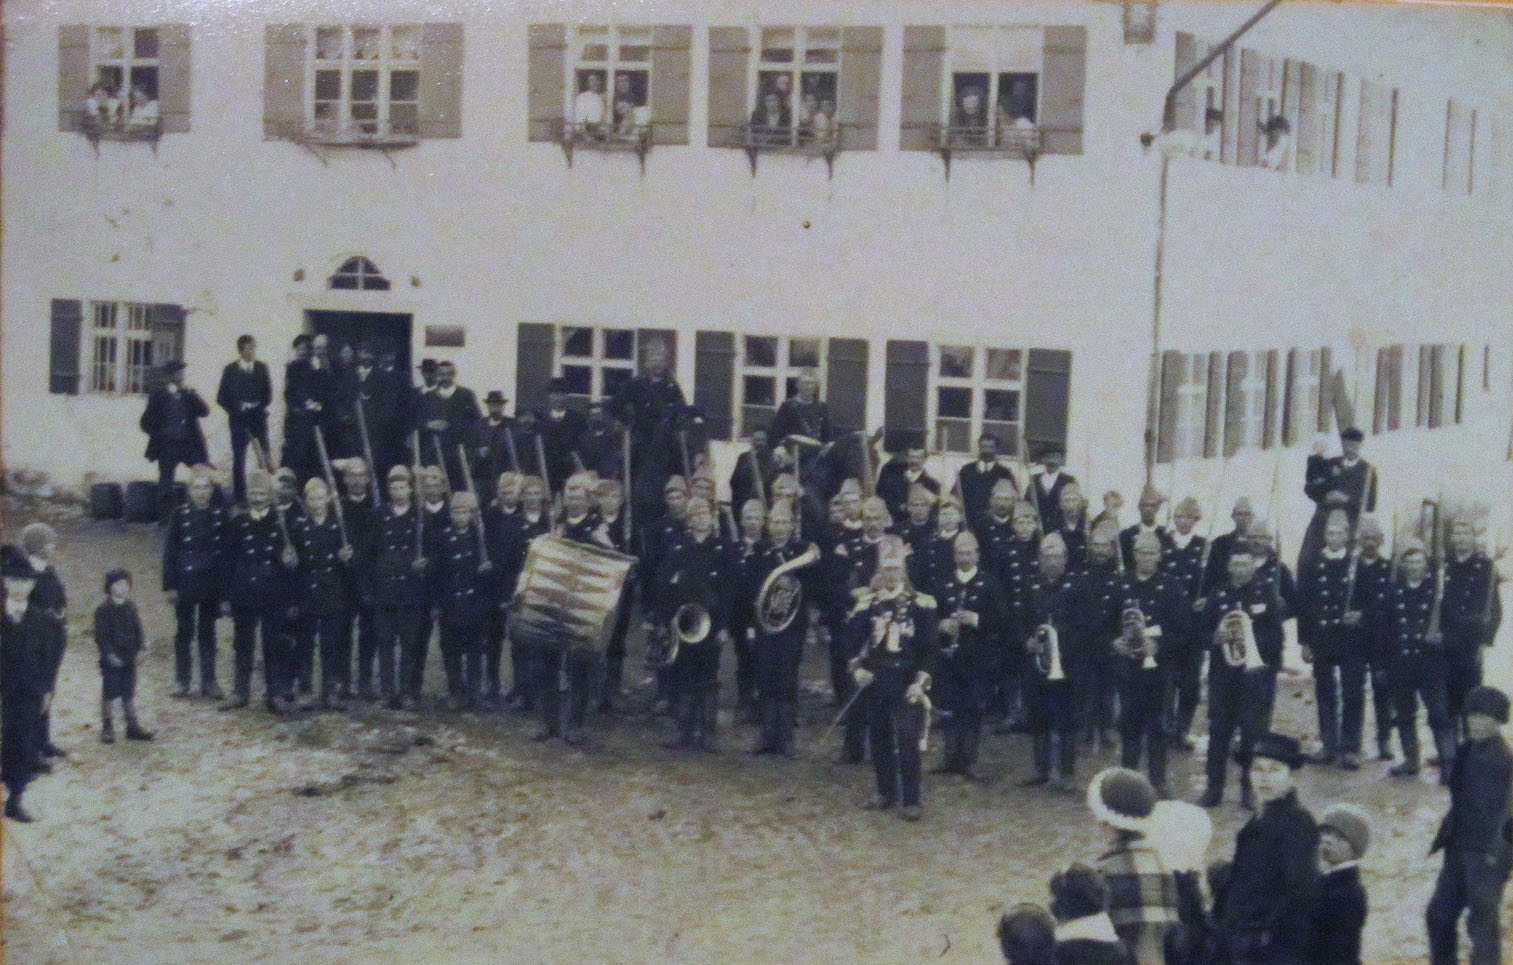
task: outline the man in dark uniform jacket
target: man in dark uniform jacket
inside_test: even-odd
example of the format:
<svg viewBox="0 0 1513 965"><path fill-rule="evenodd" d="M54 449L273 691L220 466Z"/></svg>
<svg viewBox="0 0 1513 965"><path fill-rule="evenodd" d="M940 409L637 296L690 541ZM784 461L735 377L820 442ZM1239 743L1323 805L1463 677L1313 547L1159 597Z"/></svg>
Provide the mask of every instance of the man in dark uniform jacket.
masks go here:
<svg viewBox="0 0 1513 965"><path fill-rule="evenodd" d="M1136 538L1143 533L1150 533L1158 539L1163 556L1172 546L1172 538L1167 529L1156 522L1157 513L1165 499L1154 487L1147 485L1142 491L1138 501L1139 522L1120 531L1118 539L1120 551L1125 569L1129 570L1134 568L1134 546Z"/></svg>
<svg viewBox="0 0 1513 965"><path fill-rule="evenodd" d="M23 791L38 772L38 744L45 696L47 692L45 662L52 622L32 600L37 577L24 555L10 546L0 547L0 577L4 583L5 608L0 620L0 777L8 793L3 816L22 822L33 820L22 806Z"/></svg>
<svg viewBox="0 0 1513 965"><path fill-rule="evenodd" d="M506 398L500 390L490 390L484 398L486 413L472 428L468 448L474 477L484 493L492 491L501 473L508 471L519 471L518 461L520 457L514 446L513 432L515 420L505 415Z"/></svg>
<svg viewBox="0 0 1513 965"><path fill-rule="evenodd" d="M486 550L477 512L476 497L470 492L453 493L449 504L450 524L438 538L436 556L436 596L440 612L440 645L448 686L447 708L453 711L473 706L482 691L488 615L493 598L488 586L493 564L483 556Z"/></svg>
<svg viewBox="0 0 1513 965"><path fill-rule="evenodd" d="M1320 832L1311 814L1298 802L1294 772L1304 763L1297 739L1267 732L1257 740L1254 751L1256 759L1253 780L1266 805L1239 830L1231 870L1224 886L1215 897L1214 916L1231 965L1306 965L1303 955L1309 931L1309 903L1318 874L1316 858Z"/></svg>
<svg viewBox="0 0 1513 965"><path fill-rule="evenodd" d="M901 458L895 454L880 469L875 488L876 495L883 500L894 520L903 520L907 515L907 505L910 489L917 484L935 495L940 493L940 485L924 468L925 452L923 448L909 445Z"/></svg>
<svg viewBox="0 0 1513 965"><path fill-rule="evenodd" d="M878 551L877 586L859 591L845 629L853 641L850 668L854 684L862 690L877 788L863 806L880 811L902 803L902 817L912 821L921 817L921 733L930 712L928 692L936 663L939 613L934 598L907 588L905 577L905 548L898 536L885 537Z"/></svg>
<svg viewBox="0 0 1513 965"><path fill-rule="evenodd" d="M536 739L560 738L570 744L582 744L584 722L595 679L601 671L598 655L592 651L555 641L537 649L537 686L543 726ZM576 472L566 477L562 497L562 516L557 527L558 536L574 542L608 548L608 534L592 504L590 490L591 478L586 472Z"/></svg>
<svg viewBox="0 0 1513 965"><path fill-rule="evenodd" d="M1457 960L1457 924L1463 910L1468 911L1467 930L1472 946L1471 965L1493 965L1500 960L1500 914L1502 893L1513 865L1513 820L1510 816L1510 788L1513 784L1513 758L1498 729L1509 720L1509 701L1502 691L1479 685L1466 694L1465 705L1467 738L1455 755L1450 782L1451 803L1429 852L1444 851L1444 860L1426 915L1432 965L1453 965Z"/></svg>
<svg viewBox="0 0 1513 965"><path fill-rule="evenodd" d="M326 436L331 436L332 421L330 415L336 400L337 375L329 360L313 353L311 336L300 334L293 342L294 357L286 367L284 391L285 415L282 465L293 470L300 481L321 472L318 450L314 440L314 430L318 425Z"/></svg>
<svg viewBox="0 0 1513 965"><path fill-rule="evenodd" d="M1331 511L1338 509L1345 511L1348 526L1353 528L1362 511L1369 513L1376 510L1377 478L1375 468L1360 457L1363 434L1357 427L1345 427L1340 434L1343 455L1336 457L1324 457L1322 444L1316 444L1305 465L1305 493L1317 506L1301 544L1298 560L1299 569L1317 553L1323 541L1323 531Z"/></svg>
<svg viewBox="0 0 1513 965"><path fill-rule="evenodd" d="M361 458L355 458L348 461L342 471L343 507L349 541L357 555L348 568L352 606L347 633L350 639L352 618L357 621L357 656L355 677L349 675L350 686L341 696L345 698L356 695L363 700L376 699L375 681L376 639L371 596L364 585L367 575L366 561L361 554L370 543L380 507L375 504L376 487L372 484L369 468Z"/></svg>
<svg viewBox="0 0 1513 965"><path fill-rule="evenodd" d="M1241 806L1255 807L1250 771L1253 747L1265 729L1266 715L1274 692L1276 674L1281 664L1285 606L1273 584L1256 576L1256 553L1248 539L1238 543L1228 557L1229 582L1209 595L1196 621L1200 641L1211 648L1209 676L1209 701L1210 732L1206 766L1207 788L1197 803L1206 808L1221 803L1233 739L1238 732L1240 745L1234 755L1241 768Z"/></svg>
<svg viewBox="0 0 1513 965"><path fill-rule="evenodd" d="M805 636L809 625L809 606L812 601L819 566L811 564L799 566L788 574L797 582L799 601L791 623L785 628L770 633L754 616L754 635L755 689L760 736L752 750L754 754L772 753L791 757L794 752L793 737L797 719L798 678ZM794 538L794 504L785 499L775 502L767 519L767 540L756 544L756 554L750 565L746 586L754 601L763 584L774 570L808 554L818 556L816 545Z"/></svg>
<svg viewBox="0 0 1513 965"><path fill-rule="evenodd" d="M991 433L984 433L979 439L979 453L977 459L962 466L958 473L955 488L962 501L968 527L975 532L984 515L988 512L989 502L996 485L1001 480L1008 480L1013 490L1014 501L1023 495L1009 468L998 461L999 438Z"/></svg>
<svg viewBox="0 0 1513 965"><path fill-rule="evenodd" d="M362 555L368 575L364 583L374 617L377 644L380 694L393 708L413 707L413 699L408 686L428 644L429 616L428 562L420 507L412 501L411 471L403 465L396 465L388 472L388 502L379 512Z"/></svg>
<svg viewBox="0 0 1513 965"><path fill-rule="evenodd" d="M1206 596L1224 585L1228 579L1228 559L1235 546L1246 538L1255 518L1253 507L1249 497L1241 496L1235 502L1231 515L1234 525L1233 530L1213 538L1208 560L1203 579L1202 596Z"/></svg>
<svg viewBox="0 0 1513 965"><path fill-rule="evenodd" d="M750 432L751 445L749 450L738 455L730 480L733 507L744 507L749 499L760 498L767 502L771 500L770 486L777 471L774 460L774 451L769 443L767 430L758 428Z"/></svg>
<svg viewBox="0 0 1513 965"><path fill-rule="evenodd" d="M344 695L349 689L351 668L352 586L350 567L356 553L348 541L344 518L338 519L334 500L342 497L330 491L324 479L311 477L304 489L307 512L292 529L295 546L301 562L300 575L301 590L297 634L297 672L304 685L301 689L306 698L313 695L314 663L318 644L320 675L319 707L341 709Z"/></svg>
<svg viewBox="0 0 1513 965"><path fill-rule="evenodd" d="M1070 790L1074 785L1078 735L1074 678L1085 672L1079 639L1075 574L1068 569L1065 541L1055 532L1040 540L1038 576L1027 585L1027 595L1022 612L1028 631L1022 639L1031 664L1025 675L1025 699L1028 724L1033 743L1034 774L1019 784L1028 787L1046 785L1052 778L1053 736L1057 745L1055 758L1059 766L1058 786Z"/></svg>
<svg viewBox="0 0 1513 965"><path fill-rule="evenodd" d="M784 400L775 414L769 427L769 437L780 444L790 436L799 436L814 440L822 444L833 440L834 432L827 404L819 399L820 380L815 370L805 367L797 376L797 394Z"/></svg>
<svg viewBox="0 0 1513 965"><path fill-rule="evenodd" d="M246 450L251 439L256 439L266 453L269 449L267 426L267 410L272 398L271 380L267 364L255 358L257 341L249 333L237 338L238 358L223 369L216 397L218 405L227 413L232 450L234 499L240 503L245 497L245 482Z"/></svg>
<svg viewBox="0 0 1513 965"><path fill-rule="evenodd" d="M624 432L609 416L604 402L597 400L589 402L585 426L577 442L578 462L582 463L582 468L595 474L601 479L620 478L624 473L623 452Z"/></svg>
<svg viewBox="0 0 1513 965"><path fill-rule="evenodd" d="M1164 715L1173 670L1185 662L1186 626L1192 618L1192 606L1177 577L1159 571L1162 547L1155 534L1144 532L1135 537L1132 567L1120 580L1122 646L1114 664L1119 696L1119 726L1123 767L1138 771L1143 743L1147 756L1150 780L1159 795L1165 795L1167 750L1169 741Z"/></svg>
<svg viewBox="0 0 1513 965"><path fill-rule="evenodd" d="M191 639L197 640L200 671L200 697L220 700L223 696L216 680L216 621L219 615L224 532L228 522L228 511L212 502L213 487L208 467L196 466L188 488L188 500L174 511L165 536L162 563L162 586L176 615L175 654L177 697L189 697L194 668Z"/></svg>
<svg viewBox="0 0 1513 965"><path fill-rule="evenodd" d="M709 621L708 631L699 642L679 643L669 673L668 688L679 735L666 746L682 749L714 750L718 689L718 671L721 647L728 644L731 594L736 590L727 571L724 551L715 532L713 507L701 497L691 497L687 504L687 530L661 560L657 594L658 616L663 626L671 626L681 606L692 604L702 608Z"/></svg>
<svg viewBox="0 0 1513 965"><path fill-rule="evenodd" d="M338 448L365 459L370 455L373 461L372 471L377 479L383 479L392 465L405 461L403 453L402 426L407 426L406 411L409 389L395 372L376 368L373 351L364 345L357 350L355 366L341 372L336 415L338 423L348 429L339 435L347 438ZM366 429L371 453L363 452L361 434L363 425ZM362 423L358 422L358 408L362 412Z"/></svg>
<svg viewBox="0 0 1513 965"><path fill-rule="evenodd" d="M632 458L634 491L626 495L633 504L635 517L648 520L660 515L663 487L670 473L652 451L654 437L670 409L683 407L686 403L682 390L670 373L671 358L666 344L660 337L647 340L644 351L645 371L624 384L608 405L609 414L629 430Z"/></svg>
<svg viewBox="0 0 1513 965"><path fill-rule="evenodd" d="M568 407L565 383L560 379L553 379L549 389L547 405L536 412L536 424L541 437L547 464L549 487L554 493L560 491L565 481L578 467L577 446L586 429L586 423L583 414Z"/></svg>
<svg viewBox="0 0 1513 965"><path fill-rule="evenodd" d="M1392 650L1388 669L1394 695L1394 722L1398 730L1404 761L1389 772L1394 776L1410 776L1418 774L1420 761L1416 706L1421 696L1441 762L1441 782L1447 782L1455 746L1454 726L1447 709L1446 686L1446 662L1443 633L1430 632L1436 582L1429 572L1428 558L1422 544L1411 540L1400 552L1400 577L1388 586L1381 608L1381 619Z"/></svg>
<svg viewBox="0 0 1513 965"><path fill-rule="evenodd" d="M954 572L937 587L940 648L934 678L935 698L942 720L944 751L939 773L958 774L973 780L981 779L974 769L982 728L984 710L999 675L1007 645L1008 605L998 580L980 566L978 540L970 531L963 531L954 538Z"/></svg>
<svg viewBox="0 0 1513 965"><path fill-rule="evenodd" d="M1348 645L1364 655L1368 667L1367 674L1371 687L1375 722L1378 760L1393 760L1390 748L1393 725L1394 698L1389 673L1392 649L1382 610L1393 575L1393 562L1381 553L1384 537L1380 524L1374 516L1363 516L1358 523L1357 536L1358 554L1355 587L1346 617Z"/></svg>
<svg viewBox="0 0 1513 965"><path fill-rule="evenodd" d="M161 367L162 384L151 392L139 424L142 431L149 436L145 457L158 463L157 510L160 523L166 523L173 501L173 486L175 471L179 464L190 466L208 462L207 448L198 420L209 415L209 408L194 390L182 384L184 365L182 361L170 360Z"/></svg>
<svg viewBox="0 0 1513 965"><path fill-rule="evenodd" d="M1466 693L1482 683L1482 655L1493 642L1502 616L1497 574L1494 562L1477 550L1473 523L1468 519L1457 519L1451 523L1448 557L1445 562L1444 594L1441 623L1445 644L1447 709L1454 724L1460 726Z"/></svg>
<svg viewBox="0 0 1513 965"><path fill-rule="evenodd" d="M1169 535L1171 542L1163 554L1162 571L1176 580L1196 611L1202 607L1203 558L1207 540L1193 531L1203 514L1196 498L1186 497L1176 505L1173 516L1174 528ZM1201 693L1202 668L1208 649L1207 643L1199 638L1193 620L1187 620L1181 651L1184 655L1181 663L1174 667L1169 731L1174 749L1191 750L1193 746L1189 734Z"/></svg>
<svg viewBox="0 0 1513 965"><path fill-rule="evenodd" d="M459 445L464 444L470 439L474 425L481 418L476 397L470 389L456 384L456 367L451 361L441 361L437 367L437 383L434 389L423 394L418 402L416 426L420 433L421 461L426 465L436 465L439 451L445 458L446 477L454 488L463 487L463 478L458 460Z"/></svg>
<svg viewBox="0 0 1513 965"><path fill-rule="evenodd" d="M1037 502L1043 529L1046 533L1055 532L1063 526L1064 518L1061 503L1061 493L1064 488L1078 481L1070 474L1062 471L1064 454L1060 447L1053 446L1045 449L1040 456L1042 471L1033 474L1030 486L1031 493Z"/></svg>
<svg viewBox="0 0 1513 965"><path fill-rule="evenodd" d="M1359 647L1360 637L1345 623L1355 563L1347 546L1348 526L1344 511L1334 511L1324 530L1321 550L1308 561L1308 569L1300 574L1297 630L1305 661L1312 662L1322 751L1317 763L1332 765L1337 763L1351 771L1359 768L1364 700L1365 652Z"/></svg>
<svg viewBox="0 0 1513 965"><path fill-rule="evenodd" d="M227 572L226 588L234 622L234 698L225 708L243 708L249 703L255 650L260 636L262 646L266 705L271 712L281 712L292 673L293 627L291 609L295 601L295 572L298 562L287 520L283 521L272 505L271 476L260 469L247 471L247 502L233 513L226 528L222 554Z"/></svg>

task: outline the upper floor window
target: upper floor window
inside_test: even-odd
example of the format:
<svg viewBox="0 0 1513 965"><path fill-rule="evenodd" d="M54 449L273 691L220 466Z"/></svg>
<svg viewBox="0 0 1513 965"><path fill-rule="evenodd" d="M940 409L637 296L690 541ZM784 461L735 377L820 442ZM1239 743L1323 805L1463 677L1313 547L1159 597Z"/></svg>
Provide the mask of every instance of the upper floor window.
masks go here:
<svg viewBox="0 0 1513 965"><path fill-rule="evenodd" d="M162 132L187 132L189 117L189 29L187 25L132 26L125 25L62 26L59 31L60 130L78 130L94 138L113 140L154 140Z"/></svg>
<svg viewBox="0 0 1513 965"><path fill-rule="evenodd" d="M820 381L820 394L824 397L824 382L825 340L817 337L788 337L757 335L748 335L740 337L741 354L739 359L740 423L736 430L737 436L749 436L752 431L766 428L783 401L797 394L797 379L801 370L814 369Z"/></svg>
<svg viewBox="0 0 1513 965"><path fill-rule="evenodd" d="M358 256L346 260L328 280L329 288L336 290L363 290L386 291L390 290L390 283L373 262L365 257Z"/></svg>
<svg viewBox="0 0 1513 965"><path fill-rule="evenodd" d="M993 348L968 345L941 345L936 347L936 364L934 368L933 422L937 444L942 451L952 453L975 453L976 440L985 432L995 435L1004 451L1015 452L1019 449L1022 419L1021 402L1024 385L1024 350L1016 348Z"/></svg>
<svg viewBox="0 0 1513 965"><path fill-rule="evenodd" d="M688 144L691 27L667 25L570 25L560 24L532 24L528 30L528 140L617 144L625 141L676 145Z"/></svg>
<svg viewBox="0 0 1513 965"><path fill-rule="evenodd" d="M318 143L383 147L414 142L420 138L460 137L462 28L459 24L268 25L265 36L264 133L268 138L287 138Z"/></svg>
<svg viewBox="0 0 1513 965"><path fill-rule="evenodd" d="M958 148L1031 150L1037 153L1081 154L1082 146L1086 45L1085 26L1013 27L962 27L906 26L903 49L900 148L907 150Z"/></svg>
<svg viewBox="0 0 1513 965"><path fill-rule="evenodd" d="M708 139L709 146L778 149L875 149L883 32L880 27L851 27L780 25L760 27L710 27Z"/></svg>
<svg viewBox="0 0 1513 965"><path fill-rule="evenodd" d="M80 391L113 395L146 394L153 386L154 367L172 359L183 358L185 312L179 305L107 300L88 301L59 299L52 301L49 390L56 394L76 394Z"/></svg>

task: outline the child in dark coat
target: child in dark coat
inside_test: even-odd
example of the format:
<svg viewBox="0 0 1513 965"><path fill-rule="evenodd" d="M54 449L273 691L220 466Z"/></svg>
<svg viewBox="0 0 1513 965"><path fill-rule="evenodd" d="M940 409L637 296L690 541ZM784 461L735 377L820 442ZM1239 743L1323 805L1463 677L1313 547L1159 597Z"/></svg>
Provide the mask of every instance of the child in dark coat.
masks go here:
<svg viewBox="0 0 1513 965"><path fill-rule="evenodd" d="M1358 863L1365 853L1370 841L1369 815L1360 808L1350 804L1336 804L1327 809L1320 817L1319 864L1321 875L1316 884L1310 914L1305 960L1316 965L1359 965L1362 932L1367 915L1367 895L1360 879Z"/></svg>
<svg viewBox="0 0 1513 965"><path fill-rule="evenodd" d="M130 574L123 569L114 569L107 574L105 580L106 599L97 607L94 618L95 636L100 654L99 666L102 674L101 727L101 743L114 743L111 702L120 698L126 723L125 737L129 740L151 741L154 735L140 726L135 711L136 659L143 647L143 630L135 605L130 599L132 584Z"/></svg>
<svg viewBox="0 0 1513 965"><path fill-rule="evenodd" d="M1058 965L1130 965L1135 960L1116 932L1108 914L1109 892L1103 876L1092 867L1078 863L1053 876L1050 885L1052 899L1050 911L1056 920L1054 962Z"/></svg>

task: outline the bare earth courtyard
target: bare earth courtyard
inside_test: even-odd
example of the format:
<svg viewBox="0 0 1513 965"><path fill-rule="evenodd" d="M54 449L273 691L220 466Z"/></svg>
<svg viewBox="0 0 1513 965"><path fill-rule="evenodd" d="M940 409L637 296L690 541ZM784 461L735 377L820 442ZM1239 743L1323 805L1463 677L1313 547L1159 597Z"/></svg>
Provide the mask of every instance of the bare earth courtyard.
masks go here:
<svg viewBox="0 0 1513 965"><path fill-rule="evenodd" d="M1025 738L992 736L984 741L985 786L927 779L925 819L916 825L857 809L871 782L870 769L832 764L836 748L818 743L830 714L816 653L809 656L799 759L747 758L748 729L722 713L722 754L683 756L656 746L668 724L649 715L636 647L626 668L634 687L625 713L593 720L594 743L583 751L530 742L535 720L494 714L398 713L378 709L274 719L260 709L220 714L210 702L172 700L172 616L159 591L156 529L77 520L77 513L2 505L4 539L39 515L59 525L71 636L54 708L55 736L70 755L27 793L36 824L4 823L4 960L17 963L258 961L637 962L992 962L999 959L992 929L1002 908L1022 900L1045 901L1048 876L1069 862L1097 858L1104 839L1078 796L1017 789L1029 755ZM1385 763L1372 762L1357 774L1304 769L1300 795L1316 813L1333 800L1354 799L1377 817L1363 875L1371 903L1363 953L1370 963L1424 959L1423 913L1438 865L1425 853L1448 798L1429 769L1418 782L1388 781ZM99 678L89 624L102 572L116 563L131 569L151 644L140 666L139 705L155 743L98 743ZM1277 728L1300 735L1315 731L1308 678L1293 675L1279 685ZM1229 854L1245 813L1231 802L1216 811L1212 860ZM1200 761L1177 757L1173 787L1189 791ZM1078 763L1084 779L1115 758L1115 748ZM229 679L229 621L222 621L221 681Z"/></svg>

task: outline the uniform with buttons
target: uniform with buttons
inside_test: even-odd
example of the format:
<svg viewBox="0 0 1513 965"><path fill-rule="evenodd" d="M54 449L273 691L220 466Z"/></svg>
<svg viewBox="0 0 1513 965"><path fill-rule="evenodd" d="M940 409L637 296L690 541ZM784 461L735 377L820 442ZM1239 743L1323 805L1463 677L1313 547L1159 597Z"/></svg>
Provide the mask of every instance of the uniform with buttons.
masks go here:
<svg viewBox="0 0 1513 965"><path fill-rule="evenodd" d="M1400 576L1387 586L1382 612L1392 651L1388 670L1394 698L1394 722L1398 732L1404 758L1404 773L1416 772L1419 763L1420 749L1417 731L1417 707L1421 697L1436 744L1444 761L1450 760L1454 750L1454 737L1446 693L1446 659L1443 644L1429 640L1429 630L1435 598L1435 580L1431 575L1413 586Z"/></svg>
<svg viewBox="0 0 1513 965"><path fill-rule="evenodd" d="M1114 663L1120 703L1119 729L1123 767L1138 770L1144 744L1151 783L1159 790L1165 786L1167 749L1169 740L1164 713L1173 671L1186 663L1187 626L1192 616L1192 607L1178 580L1158 570L1150 579L1139 580L1132 571L1122 576L1119 587L1121 618L1124 610L1138 608L1143 615L1143 634L1157 646L1153 663L1142 657L1117 656Z"/></svg>
<svg viewBox="0 0 1513 965"><path fill-rule="evenodd" d="M302 693L313 692L313 672L317 641L320 655L322 701L327 704L347 693L350 687L352 583L348 562L342 560L343 534L334 515L329 515L322 524L306 516L293 531L294 542L300 559L300 572L303 594L294 667Z"/></svg>
<svg viewBox="0 0 1513 965"><path fill-rule="evenodd" d="M198 644L201 696L216 696L219 692L215 675L216 653L215 623L218 616L221 586L224 575L221 553L228 516L226 509L213 503L199 510L186 500L174 509L165 537L162 565L162 586L165 591L175 594L174 606L176 619L175 648L176 681L183 692L188 690L193 674L192 637Z"/></svg>
<svg viewBox="0 0 1513 965"><path fill-rule="evenodd" d="M261 641L267 702L286 695L289 682L288 672L293 650L294 619L290 609L297 603L297 577L293 569L285 567L281 558L286 545L278 511L272 507L257 514L244 507L233 513L226 528L224 555L228 572L227 595L233 612L234 688L237 701L242 704L249 698L255 647Z"/></svg>
<svg viewBox="0 0 1513 965"><path fill-rule="evenodd" d="M952 634L941 633L934 677L934 702L943 721L943 768L946 772L969 774L977 756L985 708L1000 672L1009 638L1008 603L997 579L980 564L965 582L960 571L954 571L936 598L939 617L950 618L962 610L977 614L977 626L962 625Z"/></svg>

